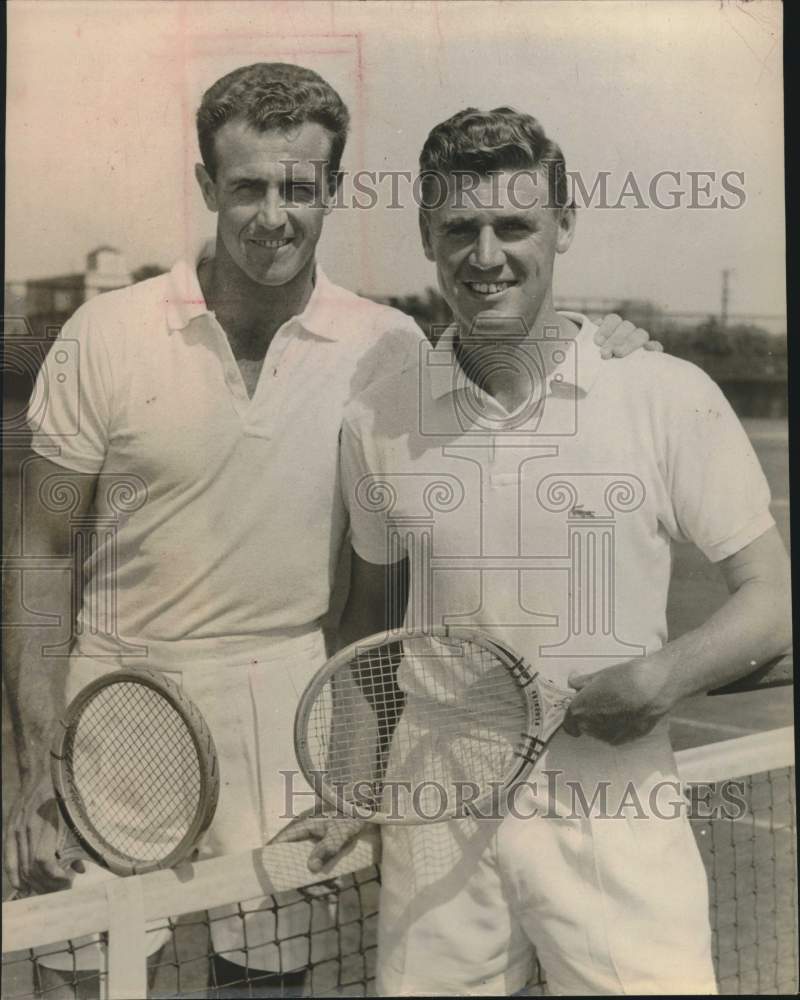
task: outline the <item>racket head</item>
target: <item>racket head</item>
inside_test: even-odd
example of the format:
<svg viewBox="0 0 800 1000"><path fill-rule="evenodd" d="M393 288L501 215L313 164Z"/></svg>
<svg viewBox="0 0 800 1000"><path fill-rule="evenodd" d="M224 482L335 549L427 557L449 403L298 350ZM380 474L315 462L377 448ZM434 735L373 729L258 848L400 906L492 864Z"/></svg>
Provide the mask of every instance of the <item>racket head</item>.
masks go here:
<svg viewBox="0 0 800 1000"><path fill-rule="evenodd" d="M70 831L87 856L120 876L173 867L190 855L196 843L213 819L219 796L219 771L214 741L198 709L179 687L155 669L114 670L85 686L71 702L57 728L51 747L51 776L59 806Z"/></svg>
<svg viewBox="0 0 800 1000"><path fill-rule="evenodd" d="M468 628L443 627L420 633L372 635L345 648L327 662L303 692L295 718L295 749L301 772L320 798L337 813L373 822L414 825L473 815L489 815L504 791L526 778L562 719L569 694L543 681L526 662L487 634ZM409 784L412 808L398 808L398 798Z"/></svg>

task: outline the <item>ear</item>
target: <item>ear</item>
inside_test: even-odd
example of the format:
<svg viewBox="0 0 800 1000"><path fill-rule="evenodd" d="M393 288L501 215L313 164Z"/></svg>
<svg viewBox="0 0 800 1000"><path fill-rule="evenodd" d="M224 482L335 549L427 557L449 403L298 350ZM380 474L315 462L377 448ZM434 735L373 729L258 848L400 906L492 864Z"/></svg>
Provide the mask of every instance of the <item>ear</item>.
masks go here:
<svg viewBox="0 0 800 1000"><path fill-rule="evenodd" d="M420 207L418 215L419 226L422 244L426 258L430 261L435 261L435 256L433 250L430 226L430 212Z"/></svg>
<svg viewBox="0 0 800 1000"><path fill-rule="evenodd" d="M215 183L202 163L195 164L195 176L202 193L205 203L208 209L213 212L217 212L218 208Z"/></svg>
<svg viewBox="0 0 800 1000"><path fill-rule="evenodd" d="M569 249L575 233L576 223L576 211L574 205L572 204L560 209L559 219L558 223L559 227L556 245L556 253L564 253Z"/></svg>

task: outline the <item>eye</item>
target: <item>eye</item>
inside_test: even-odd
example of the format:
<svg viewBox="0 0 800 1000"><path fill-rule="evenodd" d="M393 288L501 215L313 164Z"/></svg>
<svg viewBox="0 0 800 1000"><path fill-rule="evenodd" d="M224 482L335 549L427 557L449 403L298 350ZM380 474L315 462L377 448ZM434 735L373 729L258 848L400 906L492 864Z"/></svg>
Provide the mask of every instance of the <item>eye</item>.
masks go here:
<svg viewBox="0 0 800 1000"><path fill-rule="evenodd" d="M512 238L524 236L529 234L533 231L531 225L523 220L511 219L499 223L496 228L498 235Z"/></svg>
<svg viewBox="0 0 800 1000"><path fill-rule="evenodd" d="M306 204L312 203L317 200L317 192L316 185L312 183L294 183L287 186L286 193L286 200L292 202Z"/></svg>
<svg viewBox="0 0 800 1000"><path fill-rule="evenodd" d="M249 194L257 192L260 186L256 181L250 180L242 180L235 183L233 189L235 193Z"/></svg>
<svg viewBox="0 0 800 1000"><path fill-rule="evenodd" d="M474 228L468 222L454 222L444 226L441 234L448 238L459 240L468 239L474 237Z"/></svg>

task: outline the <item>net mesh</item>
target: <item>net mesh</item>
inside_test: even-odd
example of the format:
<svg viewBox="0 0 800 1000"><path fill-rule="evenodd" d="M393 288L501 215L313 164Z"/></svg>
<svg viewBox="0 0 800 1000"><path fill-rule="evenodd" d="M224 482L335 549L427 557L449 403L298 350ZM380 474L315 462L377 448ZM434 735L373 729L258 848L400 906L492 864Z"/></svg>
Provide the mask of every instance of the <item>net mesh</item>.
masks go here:
<svg viewBox="0 0 800 1000"><path fill-rule="evenodd" d="M722 993L754 994L771 993L796 995L798 989L797 910L797 874L795 808L795 771L787 767L749 775L735 780L734 787L741 790L748 807L746 814L739 820L709 819L693 821L694 831L709 877L710 901L714 956L719 986Z"/></svg>
<svg viewBox="0 0 800 1000"><path fill-rule="evenodd" d="M288 855L270 848L257 854L267 869L281 867L280 877L272 881L281 893L268 898L230 898L223 909L217 887L212 909L198 909L197 898L219 884L219 871L227 872L231 892L240 892L242 858L221 859L195 866L194 888L175 886L173 893L189 893L183 912L148 923L149 995L161 997L234 997L284 995L331 996L367 995L373 992L379 886L379 868L358 863L357 869L308 885L308 871L299 859L293 867L284 864ZM725 994L797 993L797 921L795 781L790 742L778 761L773 751L760 767L757 756L744 777L741 766L731 768L736 777L722 783L717 762L714 771L714 801L746 801L747 810L737 818L706 814L708 788L693 799L693 828L709 877L714 956L720 989ZM83 969L103 944L104 935L43 946L47 930L34 924L26 934L26 946L3 956L3 999L103 995L105 973ZM304 967L308 973L291 977L281 987L263 978L264 955L270 955L270 968L289 973ZM12 927L25 902L4 904L5 933ZM219 944L233 924L239 927L239 945L227 948ZM526 991L531 995L541 994L544 975L541 969ZM217 866L206 890L203 884L205 866ZM264 884L260 867L253 876L255 890ZM61 972L53 972L54 956L61 960ZM165 880L169 872L141 878Z"/></svg>
<svg viewBox="0 0 800 1000"><path fill-rule="evenodd" d="M104 686L84 707L66 744L65 767L71 807L92 842L138 862L147 863L165 858L184 840L196 816L201 793L201 769L197 750L189 729L179 713L159 692L141 683L123 682Z"/></svg>

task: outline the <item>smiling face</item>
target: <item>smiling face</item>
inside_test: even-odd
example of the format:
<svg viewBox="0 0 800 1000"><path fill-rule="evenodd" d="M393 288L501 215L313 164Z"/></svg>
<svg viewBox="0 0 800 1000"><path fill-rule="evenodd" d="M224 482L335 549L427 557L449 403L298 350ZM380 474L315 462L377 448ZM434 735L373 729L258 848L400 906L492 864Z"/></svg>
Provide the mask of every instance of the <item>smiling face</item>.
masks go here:
<svg viewBox="0 0 800 1000"><path fill-rule="evenodd" d="M322 126L309 122L284 130L257 131L243 121L233 120L220 128L215 137L215 177L211 177L203 165L197 164L196 173L207 207L218 214L217 237L235 264L253 281L264 286L278 286L288 284L312 263L325 218L331 209L325 165L330 156L332 135Z"/></svg>
<svg viewBox="0 0 800 1000"><path fill-rule="evenodd" d="M447 197L442 207L420 211L421 233L426 256L436 264L440 289L465 332L479 327L483 333L502 335L504 329L516 338L521 329L531 331L552 309L552 279L555 254L568 250L574 232L575 218L574 209L551 207L546 173L542 170L502 171L480 178L477 186L466 191L463 180L449 174Z"/></svg>

